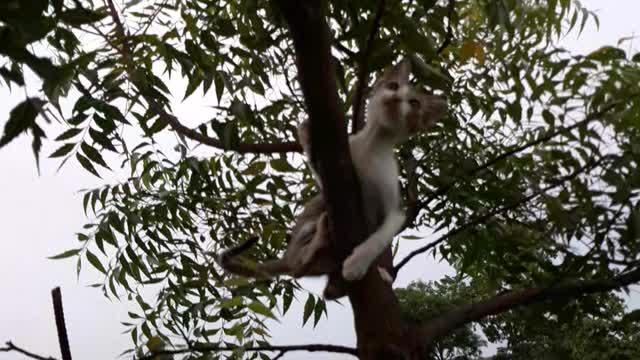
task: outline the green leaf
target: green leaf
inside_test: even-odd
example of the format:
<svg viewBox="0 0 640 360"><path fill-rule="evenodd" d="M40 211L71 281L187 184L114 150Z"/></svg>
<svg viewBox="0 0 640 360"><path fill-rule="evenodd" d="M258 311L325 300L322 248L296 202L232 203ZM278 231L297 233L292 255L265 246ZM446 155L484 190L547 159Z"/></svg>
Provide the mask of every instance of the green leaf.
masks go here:
<svg viewBox="0 0 640 360"><path fill-rule="evenodd" d="M219 304L219 307L222 309L234 307L243 305L243 298L239 296L238 296L223 302Z"/></svg>
<svg viewBox="0 0 640 360"><path fill-rule="evenodd" d="M69 25L78 27L82 25L98 22L108 16L106 9L102 11L92 11L87 9L79 8L74 8L61 12L60 20Z"/></svg>
<svg viewBox="0 0 640 360"><path fill-rule="evenodd" d="M76 249L68 250L59 254L54 256L48 257L48 259L55 260L67 258L77 255L82 249L81 247L80 249Z"/></svg>
<svg viewBox="0 0 640 360"><path fill-rule="evenodd" d="M90 161L79 153L76 153L76 157L79 162L85 169L93 174L98 177L101 178L100 176Z"/></svg>
<svg viewBox="0 0 640 360"><path fill-rule="evenodd" d="M66 143L60 147L48 157L53 158L62 157L66 155L74 148L75 144L73 143Z"/></svg>
<svg viewBox="0 0 640 360"><path fill-rule="evenodd" d="M34 130L35 124L35 120L39 113L45 103L43 100L36 98L29 98L16 106L10 111L9 119L5 125L3 135L0 139L0 148L3 147L16 138L16 137L30 129Z"/></svg>
<svg viewBox="0 0 640 360"><path fill-rule="evenodd" d="M60 141L69 139L75 136L81 132L83 130L79 128L70 128L64 132L55 139L55 141Z"/></svg>
<svg viewBox="0 0 640 360"><path fill-rule="evenodd" d="M270 309L260 302L256 300L257 301L255 301L248 305L248 308L252 310L254 312L267 317L274 319L276 319Z"/></svg>
<svg viewBox="0 0 640 360"><path fill-rule="evenodd" d="M313 312L315 305L315 298L313 295L309 294L304 306L303 321L303 326L304 326L310 317Z"/></svg>
<svg viewBox="0 0 640 360"><path fill-rule="evenodd" d="M81 148L84 154L92 161L99 164L104 167L108 169L110 168L108 166L98 151L94 148L89 145L85 142L81 143Z"/></svg>
<svg viewBox="0 0 640 360"><path fill-rule="evenodd" d="M86 256L88 260L95 268L101 272L106 275L106 273L107 273L105 269L98 258L92 253L88 250L86 252Z"/></svg>
<svg viewBox="0 0 640 360"><path fill-rule="evenodd" d="M13 68L9 69L5 67L0 67L0 76L2 76L7 83L13 82L19 85L20 86L24 86L24 79L22 74L19 70L19 68Z"/></svg>
<svg viewBox="0 0 640 360"><path fill-rule="evenodd" d="M285 289L283 296L283 315L286 314L289 309L293 299L293 287L288 285Z"/></svg>
<svg viewBox="0 0 640 360"><path fill-rule="evenodd" d="M314 328L316 327L320 319L323 312L326 312L326 308L325 301L323 300L318 300L314 308Z"/></svg>
<svg viewBox="0 0 640 360"><path fill-rule="evenodd" d="M287 159L279 158L281 159L277 159L271 160L270 165L274 170L281 172L290 172L296 170L285 160Z"/></svg>

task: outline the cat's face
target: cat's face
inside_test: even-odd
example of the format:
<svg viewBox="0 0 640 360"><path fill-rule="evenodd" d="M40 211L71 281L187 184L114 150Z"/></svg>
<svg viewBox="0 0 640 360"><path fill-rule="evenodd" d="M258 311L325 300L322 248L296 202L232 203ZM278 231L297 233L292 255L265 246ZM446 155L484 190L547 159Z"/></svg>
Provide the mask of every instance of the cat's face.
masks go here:
<svg viewBox="0 0 640 360"><path fill-rule="evenodd" d="M376 121L385 128L399 135L411 135L426 130L434 125L446 112L447 103L445 99L439 96L425 94L412 87L409 81L409 75L411 71L409 60L405 60L394 67L386 71L382 77L375 83L369 105L369 121Z"/></svg>

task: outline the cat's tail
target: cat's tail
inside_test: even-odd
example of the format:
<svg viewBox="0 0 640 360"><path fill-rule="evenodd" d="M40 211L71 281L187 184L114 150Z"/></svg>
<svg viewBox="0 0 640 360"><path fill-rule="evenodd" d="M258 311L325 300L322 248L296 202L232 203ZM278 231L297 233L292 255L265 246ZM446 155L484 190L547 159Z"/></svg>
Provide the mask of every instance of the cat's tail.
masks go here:
<svg viewBox="0 0 640 360"><path fill-rule="evenodd" d="M259 237L252 237L245 242L222 252L216 258L216 262L223 268L228 271L237 275L254 278L262 280L271 278L277 275L290 274L292 270L288 262L283 259L270 260L262 263L252 263L239 257L239 256L257 243Z"/></svg>

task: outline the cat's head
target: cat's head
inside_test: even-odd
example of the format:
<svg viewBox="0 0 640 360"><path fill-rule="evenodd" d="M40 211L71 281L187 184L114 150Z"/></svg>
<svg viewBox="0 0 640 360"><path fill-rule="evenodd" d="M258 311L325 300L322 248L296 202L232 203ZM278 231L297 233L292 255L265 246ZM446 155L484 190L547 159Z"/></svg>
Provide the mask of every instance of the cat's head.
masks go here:
<svg viewBox="0 0 640 360"><path fill-rule="evenodd" d="M374 84L368 107L368 121L374 121L386 129L391 131L398 135L407 136L429 129L446 113L447 101L441 96L426 94L413 87L409 82L409 77L411 70L411 62L406 59L384 72L383 76Z"/></svg>

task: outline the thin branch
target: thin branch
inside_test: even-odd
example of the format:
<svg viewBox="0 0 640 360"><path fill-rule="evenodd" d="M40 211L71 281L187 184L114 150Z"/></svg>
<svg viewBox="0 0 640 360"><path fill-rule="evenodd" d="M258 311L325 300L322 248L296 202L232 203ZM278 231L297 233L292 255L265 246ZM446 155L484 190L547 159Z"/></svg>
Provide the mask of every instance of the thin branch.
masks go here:
<svg viewBox="0 0 640 360"><path fill-rule="evenodd" d="M456 3L455 0L449 0L448 7L448 11L447 18L448 16L447 31L444 41L437 50L436 54L439 55L450 45L453 39L453 29L452 25L453 17L455 11L455 7Z"/></svg>
<svg viewBox="0 0 640 360"><path fill-rule="evenodd" d="M265 154L278 153L301 152L301 146L296 142L268 143L244 143L228 146L222 141L205 135L184 125L174 116L165 111L163 106L152 97L141 91L141 94L152 110L157 113L161 120L170 125L173 130L182 135L197 142L217 148L225 150L231 150L242 154L247 153ZM110 15L114 22L117 36L120 40L122 47L118 49L122 55L130 80L135 83L136 75L137 72L132 63L128 41L124 26L119 16L113 0L105 0L109 9Z"/></svg>
<svg viewBox="0 0 640 360"><path fill-rule="evenodd" d="M373 44L376 35L380 27L381 21L385 6L385 0L379 0L377 9L373 19L370 31L364 49L361 53L356 89L352 106L352 110L353 116L351 133L355 133L362 128L364 121L361 113L362 111L364 94L364 90L367 85L369 76L368 61L373 48Z"/></svg>
<svg viewBox="0 0 640 360"><path fill-rule="evenodd" d="M316 352L327 352L348 354L350 355L357 356L357 350L354 348L336 345L322 344L303 344L301 345L272 345L248 347L237 347L206 345L196 345L186 348L171 350L165 350L154 352L151 354L138 358L138 360L150 360L159 355L171 355L198 352L202 353L213 352L220 352L235 351L241 349L245 351L270 351L282 353L299 351Z"/></svg>
<svg viewBox="0 0 640 360"><path fill-rule="evenodd" d="M553 189L562 185L566 182L574 178L588 170L596 167L610 156L604 156L596 161L589 162L572 173L555 180L551 184L524 197L518 201L508 205L494 209L465 223L454 229L432 242L411 252L396 265L394 267L394 277L398 273L400 269L408 263L414 257L430 250L454 236L472 227L485 222L496 215L502 214L515 209L520 206L527 203L538 196L544 194Z"/></svg>
<svg viewBox="0 0 640 360"><path fill-rule="evenodd" d="M487 316L499 314L520 306L547 301L568 299L590 294L605 292L618 289L635 283L640 282L640 268L636 269L608 279L587 280L583 281L576 280L563 282L553 286L529 288L497 296L493 298L476 303L464 305L441 315L429 321L421 330L421 337L432 341L437 337L444 336L460 326L470 322L478 321Z"/></svg>
<svg viewBox="0 0 640 360"><path fill-rule="evenodd" d="M26 350L15 345L10 341L5 342L6 347L4 347L0 348L0 352L9 352L14 351L22 354L28 357L39 360L58 360L52 357L47 357L35 354Z"/></svg>
<svg viewBox="0 0 640 360"><path fill-rule="evenodd" d="M72 360L69 343L67 331L65 323L63 307L60 287L56 287L51 291L52 296L53 306L56 325L60 349L63 360Z"/></svg>

